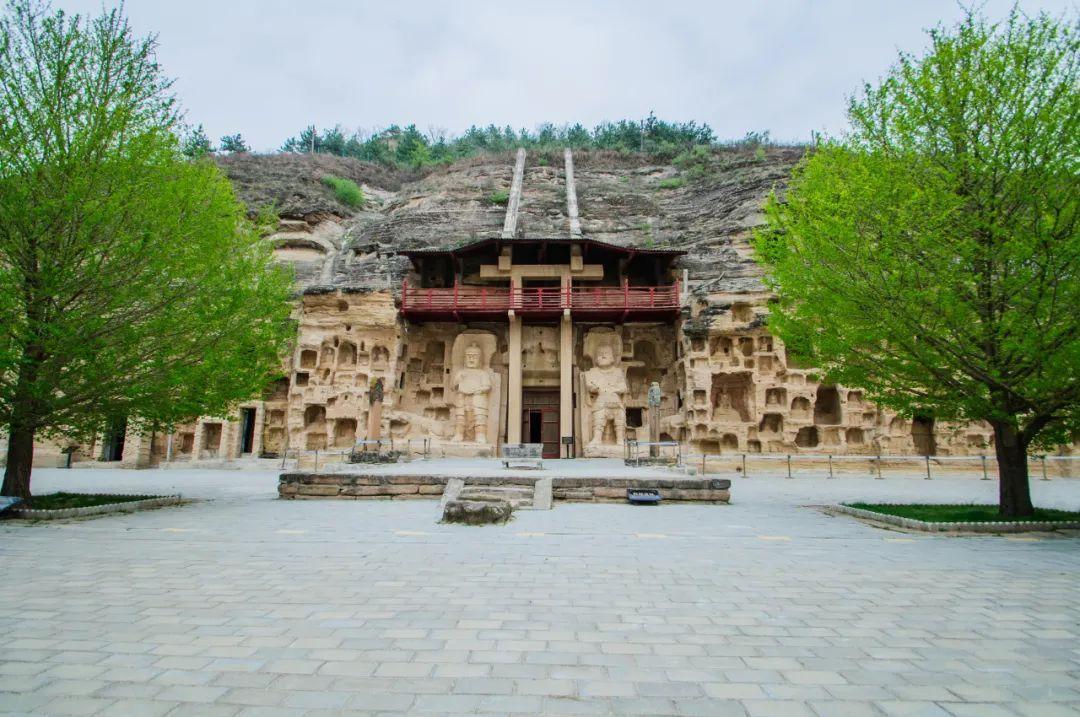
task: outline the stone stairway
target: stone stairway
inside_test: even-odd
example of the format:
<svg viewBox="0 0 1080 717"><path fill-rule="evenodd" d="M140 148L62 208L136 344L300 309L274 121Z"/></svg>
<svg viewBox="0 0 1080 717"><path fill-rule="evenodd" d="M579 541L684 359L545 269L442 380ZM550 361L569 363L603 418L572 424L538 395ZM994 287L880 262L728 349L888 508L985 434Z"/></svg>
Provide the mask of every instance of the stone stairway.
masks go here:
<svg viewBox="0 0 1080 717"><path fill-rule="evenodd" d="M507 501L514 510L525 509L531 509L533 505L534 486L530 484L484 485L469 485L467 481L459 496L461 500L474 501Z"/></svg>
<svg viewBox="0 0 1080 717"><path fill-rule="evenodd" d="M523 480L516 482L512 479L501 480L497 482L487 481L477 481L470 484L468 479L455 478L448 481L441 503L443 507L449 501L494 502L504 502L510 505L513 510L550 510L552 506L552 482L549 477L536 480Z"/></svg>

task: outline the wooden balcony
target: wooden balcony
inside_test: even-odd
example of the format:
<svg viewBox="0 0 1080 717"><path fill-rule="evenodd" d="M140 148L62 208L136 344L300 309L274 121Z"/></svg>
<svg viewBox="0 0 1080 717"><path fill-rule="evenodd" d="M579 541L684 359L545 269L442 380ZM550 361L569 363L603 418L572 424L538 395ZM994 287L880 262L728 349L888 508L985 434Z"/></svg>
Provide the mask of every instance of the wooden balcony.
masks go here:
<svg viewBox="0 0 1080 717"><path fill-rule="evenodd" d="M492 287L456 285L450 288L416 288L403 281L401 314L412 321L500 320L511 310L522 317L541 318L556 318L568 309L572 316L584 320L611 321L659 321L676 318L680 307L679 284L657 286L585 287Z"/></svg>

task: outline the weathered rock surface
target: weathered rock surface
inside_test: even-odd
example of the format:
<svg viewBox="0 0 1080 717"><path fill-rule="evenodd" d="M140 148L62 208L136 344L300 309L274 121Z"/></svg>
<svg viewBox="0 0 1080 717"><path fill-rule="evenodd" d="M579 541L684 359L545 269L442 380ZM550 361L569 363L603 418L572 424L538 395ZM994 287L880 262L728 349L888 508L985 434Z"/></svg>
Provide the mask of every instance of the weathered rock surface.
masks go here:
<svg viewBox="0 0 1080 717"><path fill-rule="evenodd" d="M506 501L486 501L450 500L444 506L442 522L472 525L500 524L506 522L510 519L512 512L511 504Z"/></svg>
<svg viewBox="0 0 1080 717"><path fill-rule="evenodd" d="M505 207L489 202L493 193L510 188L514 163L512 154L481 155L435 169L422 176L331 155L236 155L217 159L251 212L274 203L283 219L280 231L266 237L296 269L301 289L307 292L397 290L409 264L394 253L404 249L447 247L497 235L502 229ZM600 151L575 152L578 199L584 236L621 245L676 247L689 252L679 263L706 292L761 292L760 269L752 259L749 241L753 228L762 222L761 207L770 190L781 188L804 150L796 148L772 148L756 152L746 148L719 148L693 174L642 156ZM519 237L543 238L569 235L562 153L532 153L527 158L517 232ZM362 210L344 206L320 180L327 174L352 179L364 189L366 201ZM675 177L686 180L681 186L666 188L660 184Z"/></svg>

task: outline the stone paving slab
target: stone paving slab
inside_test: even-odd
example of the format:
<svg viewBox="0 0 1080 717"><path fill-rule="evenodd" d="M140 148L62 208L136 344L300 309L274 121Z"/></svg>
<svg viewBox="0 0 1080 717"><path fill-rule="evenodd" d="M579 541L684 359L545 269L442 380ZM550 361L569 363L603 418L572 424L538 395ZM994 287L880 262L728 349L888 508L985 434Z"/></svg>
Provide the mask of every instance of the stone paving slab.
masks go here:
<svg viewBox="0 0 1080 717"><path fill-rule="evenodd" d="M35 471L36 490L175 492L203 500L173 509L35 525L0 521L0 635L0 714L293 715L457 714L848 715L1034 716L1080 714L1080 539L1066 535L951 537L890 532L802 506L844 500L991 501L997 485L975 480L733 479L733 505L557 505L554 510L521 512L507 525L478 528L437 524L437 500L401 503L276 501L273 471ZM1080 480L1035 483L1035 501L1048 507L1080 509Z"/></svg>

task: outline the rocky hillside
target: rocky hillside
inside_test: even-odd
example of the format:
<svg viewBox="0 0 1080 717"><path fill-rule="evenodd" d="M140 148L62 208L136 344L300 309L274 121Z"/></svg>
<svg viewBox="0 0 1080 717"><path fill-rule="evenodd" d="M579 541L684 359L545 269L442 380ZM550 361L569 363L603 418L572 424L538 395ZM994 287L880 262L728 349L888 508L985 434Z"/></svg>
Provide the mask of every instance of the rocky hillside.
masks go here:
<svg viewBox="0 0 1080 717"><path fill-rule="evenodd" d="M418 176L329 155L265 155L238 155L219 160L252 212L274 203L282 219L280 231L269 236L283 258L293 262L305 291L322 291L334 288L358 290L396 286L405 265L393 252L409 248L455 245L500 233L505 210L497 201L499 192L510 189L514 156L507 154L479 156ZM761 291L759 268L751 261L748 241L753 227L762 221L761 207L769 191L783 185L804 150L793 148L724 148L675 165L652 163L647 157L599 151L577 152L574 156L582 227L586 237L619 244L680 247L689 252L681 261L693 283L708 282L709 292L740 293ZM527 160L518 230L521 237L566 237L568 230L562 153L532 153ZM344 206L320 180L328 174L353 180L363 188L367 202L360 210Z"/></svg>

